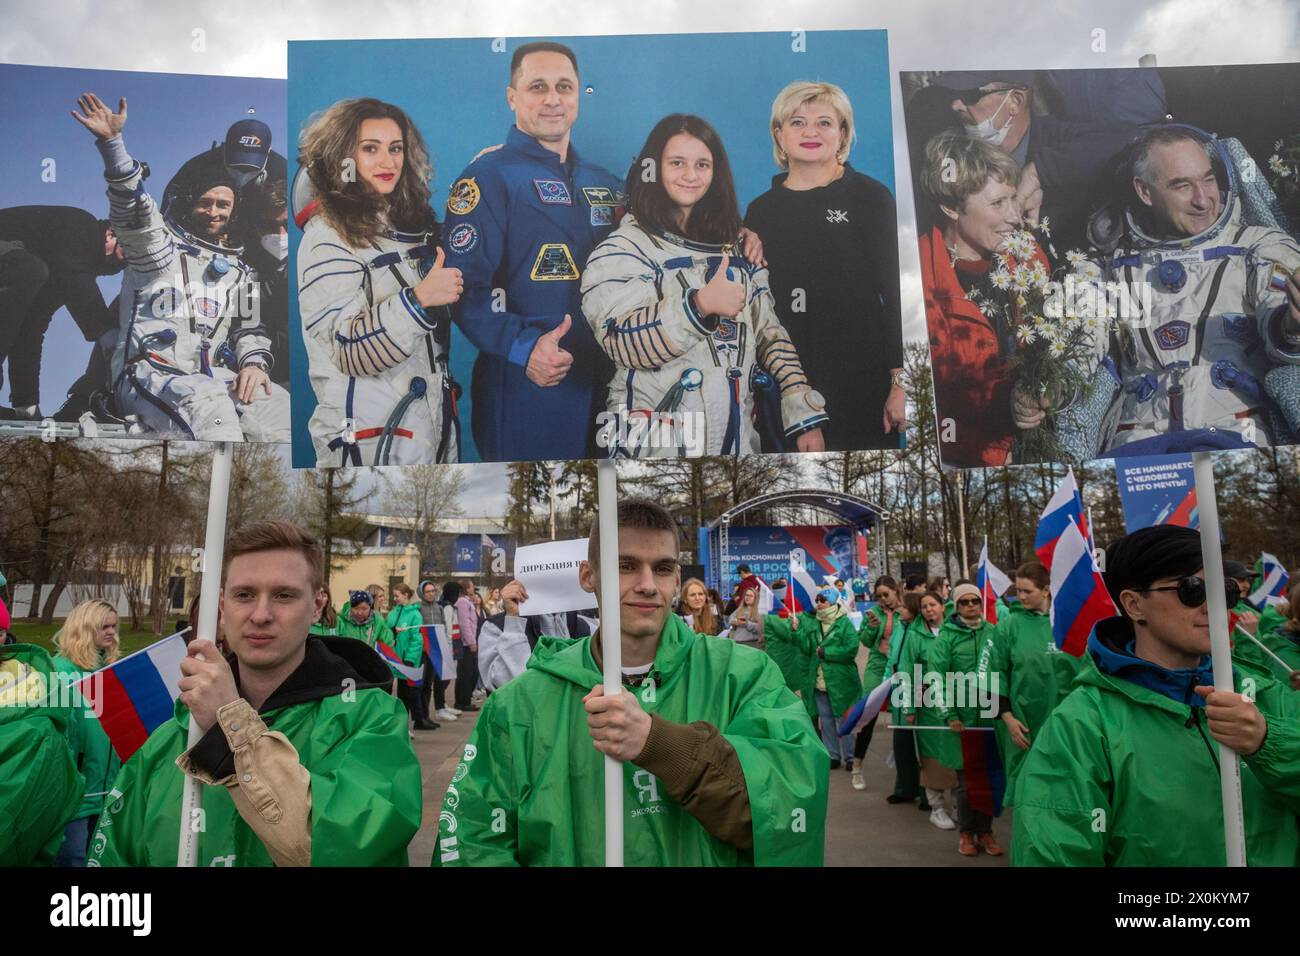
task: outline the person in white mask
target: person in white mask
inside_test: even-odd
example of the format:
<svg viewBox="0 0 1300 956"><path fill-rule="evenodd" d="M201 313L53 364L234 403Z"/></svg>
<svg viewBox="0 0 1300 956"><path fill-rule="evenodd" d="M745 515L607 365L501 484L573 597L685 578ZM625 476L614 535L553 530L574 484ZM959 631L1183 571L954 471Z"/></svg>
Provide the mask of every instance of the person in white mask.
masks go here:
<svg viewBox="0 0 1300 956"><path fill-rule="evenodd" d="M1021 170L1015 198L1027 225L1036 226L1049 219L1050 243L1063 252L1083 245L1090 198L1097 178L1146 123L1164 122L1166 107L1163 85L1153 69L1126 69L1043 71L1000 70L942 72L928 80L929 86L912 97L907 106L909 126L930 125L916 141L923 144L941 127L960 128L967 138L983 142L1010 155ZM1048 249L1049 257L1056 259L1055 250Z"/></svg>

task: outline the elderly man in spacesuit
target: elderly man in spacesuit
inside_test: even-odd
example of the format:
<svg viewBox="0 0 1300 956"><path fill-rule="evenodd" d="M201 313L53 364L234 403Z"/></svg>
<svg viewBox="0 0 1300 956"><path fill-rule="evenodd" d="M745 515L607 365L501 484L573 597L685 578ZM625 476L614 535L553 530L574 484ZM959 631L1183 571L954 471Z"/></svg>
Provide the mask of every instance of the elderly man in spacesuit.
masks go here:
<svg viewBox="0 0 1300 956"><path fill-rule="evenodd" d="M148 171L127 153L121 133L128 115L125 98L114 113L93 93L80 97L74 118L96 136L96 145L104 159L112 225L126 254L117 343L110 363L113 389L121 414L135 416L148 430L208 441L289 441L289 393L269 381L270 341L261 325L257 276L240 258L243 249L226 244L231 219L236 212L237 183L223 166L208 164L197 170L182 200L175 203L165 219L142 184Z"/></svg>
<svg viewBox="0 0 1300 956"><path fill-rule="evenodd" d="M1280 364L1300 365L1300 244L1279 229L1243 223L1237 172L1219 140L1192 127L1170 125L1151 129L1133 146L1132 197L1125 215L1123 240L1107 262L1107 279L1121 283L1135 314L1118 316L1118 359L1121 387L1113 450L1142 440L1144 453L1228 446L1237 442L1270 445L1264 376Z"/></svg>

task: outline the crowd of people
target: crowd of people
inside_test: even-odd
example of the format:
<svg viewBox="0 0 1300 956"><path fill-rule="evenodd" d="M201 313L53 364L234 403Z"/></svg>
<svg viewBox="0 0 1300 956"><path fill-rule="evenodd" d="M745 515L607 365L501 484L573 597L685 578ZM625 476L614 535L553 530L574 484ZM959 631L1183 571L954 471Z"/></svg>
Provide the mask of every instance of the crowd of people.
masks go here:
<svg viewBox="0 0 1300 956"><path fill-rule="evenodd" d="M429 203L430 158L419 130L400 107L371 98L340 100L311 118L301 132L299 157L314 193L299 215L306 225L298 258L299 302L316 405L309 424L318 464L395 464L460 461L460 424L449 361L450 329L454 322L475 349L471 433L482 461L622 456L645 457L897 447L905 413L894 199L885 185L853 169L847 158L855 137L852 105L843 90L829 83L793 82L776 95L767 136L779 174L743 215L726 150L715 128L703 117L675 112L655 122L624 179L581 158L570 138L580 110L578 56L562 43L523 44L512 55L506 101L515 118L503 144L482 151L453 183L441 224ZM851 376L835 358L844 348L861 357Z"/></svg>
<svg viewBox="0 0 1300 956"><path fill-rule="evenodd" d="M1052 636L1047 572L1035 559L1017 567L1012 587L995 602L970 580L880 577L825 585L808 608L797 607L786 581L763 582L746 568L728 601L698 580L681 581L677 524L658 504L633 498L618 506L623 694L602 691L598 526L578 578L596 606L588 612L523 616L528 591L516 579L485 601L468 579L393 588L356 589L336 611L322 583L320 546L302 529L285 521L256 524L232 533L226 550L220 624L224 654L210 639L192 638L181 666L180 706L123 765L93 710L67 687L120 658L117 613L101 599L77 605L47 648L5 638L0 647L0 773L0 864L153 865L174 863L184 775L204 783L201 865L401 865L422 817L421 775L411 741L415 731L482 709L442 802L433 865L601 864L603 754L625 762L626 860L635 865L821 864L828 788L841 767L857 792L867 788L862 766L880 717L846 726L853 705L886 684L895 780L888 803L921 808L939 830L956 830L960 855L1002 855L986 805L974 806L966 733L995 734L1013 815L1012 862L1019 865L1217 865L1225 854L1218 776L1222 745L1240 753L1247 856L1252 863L1295 866L1300 852L1300 581L1284 601L1257 610L1242 599L1254 576L1240 563L1226 562L1226 599L1233 610L1233 691L1214 690L1199 532L1164 525L1133 532L1107 549L1105 585L1120 614L1098 623L1081 659L1059 651ZM456 706L446 706L447 670L437 671L422 638L428 624L444 624L455 645ZM406 669L401 680L374 648L395 649ZM191 714L204 735L194 748L185 743Z"/></svg>
<svg viewBox="0 0 1300 956"><path fill-rule="evenodd" d="M939 439L944 465L974 467L1035 461L1294 443L1299 434L1292 395L1300 356L1300 228L1274 194L1268 179L1293 175L1276 157L1252 157L1229 131L1205 131L1171 114L1161 70L951 71L927 77L908 99L906 109L919 220L919 248L938 418L952 425ZM1244 137L1280 140L1297 132L1270 115L1242 111L1234 120ZM1247 85L1225 69L1215 83Z"/></svg>

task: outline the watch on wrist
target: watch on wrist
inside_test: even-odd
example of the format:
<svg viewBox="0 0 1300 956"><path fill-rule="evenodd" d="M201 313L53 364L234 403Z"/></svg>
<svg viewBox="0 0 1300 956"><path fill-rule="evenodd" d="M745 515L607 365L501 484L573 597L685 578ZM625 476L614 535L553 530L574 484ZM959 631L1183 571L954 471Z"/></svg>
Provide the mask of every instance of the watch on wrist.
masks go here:
<svg viewBox="0 0 1300 956"><path fill-rule="evenodd" d="M899 369L891 370L891 386L902 389L904 387L903 378L903 370Z"/></svg>

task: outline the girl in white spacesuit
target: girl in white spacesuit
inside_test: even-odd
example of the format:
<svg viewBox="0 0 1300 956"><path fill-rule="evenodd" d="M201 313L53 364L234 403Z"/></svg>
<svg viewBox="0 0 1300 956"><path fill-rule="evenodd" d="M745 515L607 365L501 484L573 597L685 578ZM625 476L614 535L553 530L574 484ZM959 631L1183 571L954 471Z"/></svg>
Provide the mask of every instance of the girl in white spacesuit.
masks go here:
<svg viewBox="0 0 1300 956"><path fill-rule="evenodd" d="M808 384L798 356L776 314L765 271L739 257L740 216L728 160L718 134L700 117L675 113L660 121L650 133L627 179L629 213L610 236L590 254L582 279L583 311L597 339L617 367L609 389L607 411L598 416L598 442L614 456L669 457L751 453L761 451L755 425L757 392L768 392L779 406L781 432L800 451L824 451L821 424L827 421L824 399Z"/></svg>
<svg viewBox="0 0 1300 956"><path fill-rule="evenodd" d="M460 460L455 383L449 373L450 304L459 298L463 285L459 269L443 268L444 251L438 247L440 227L429 205L431 166L422 137L401 108L370 98L339 101L309 121L300 136L299 159L316 197L296 214L305 231L297 256L299 307L317 407L309 422L318 466L442 463Z"/></svg>

